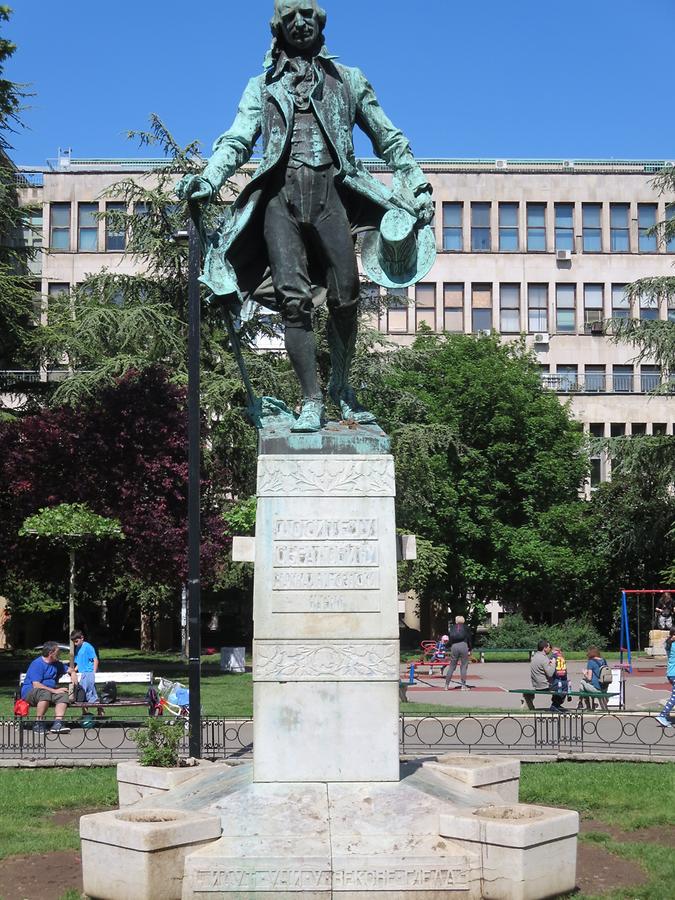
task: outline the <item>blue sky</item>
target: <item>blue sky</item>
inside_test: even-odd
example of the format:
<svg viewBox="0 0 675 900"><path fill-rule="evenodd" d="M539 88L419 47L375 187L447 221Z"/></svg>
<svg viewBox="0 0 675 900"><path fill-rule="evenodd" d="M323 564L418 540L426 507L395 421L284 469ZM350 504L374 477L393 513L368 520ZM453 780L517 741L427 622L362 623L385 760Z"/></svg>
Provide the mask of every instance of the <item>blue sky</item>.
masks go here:
<svg viewBox="0 0 675 900"><path fill-rule="evenodd" d="M675 116L673 112L673 36L675 32L675 0L486 0L470 3L440 0L324 0L328 15L327 44L343 63L364 69L390 118L408 134L419 157L675 158ZM7 0L15 13L2 32L19 46L6 72L15 81L30 82L35 93L24 116L28 129L13 137L15 162L40 166L61 147L72 147L74 157L149 156L124 137L129 129L143 129L151 112L159 114L182 143L198 138L207 152L214 138L229 126L246 79L260 71L268 40L273 0L118 0L111 2L36 0ZM356 145L360 154L371 155L365 139Z"/></svg>

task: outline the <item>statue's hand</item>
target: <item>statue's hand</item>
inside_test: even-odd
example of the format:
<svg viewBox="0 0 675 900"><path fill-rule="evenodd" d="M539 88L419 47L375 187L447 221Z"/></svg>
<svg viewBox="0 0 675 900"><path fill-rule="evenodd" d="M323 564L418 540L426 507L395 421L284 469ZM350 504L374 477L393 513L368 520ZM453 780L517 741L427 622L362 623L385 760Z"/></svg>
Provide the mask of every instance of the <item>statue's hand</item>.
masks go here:
<svg viewBox="0 0 675 900"><path fill-rule="evenodd" d="M205 179L197 175L186 175L176 184L175 191L179 199L184 199L189 201L203 203L205 204L211 201L214 193L212 185Z"/></svg>
<svg viewBox="0 0 675 900"><path fill-rule="evenodd" d="M415 213L418 221L421 226L429 225L432 221L435 213L434 206L432 199L431 193L427 191L422 191L416 196L414 201L415 209Z"/></svg>

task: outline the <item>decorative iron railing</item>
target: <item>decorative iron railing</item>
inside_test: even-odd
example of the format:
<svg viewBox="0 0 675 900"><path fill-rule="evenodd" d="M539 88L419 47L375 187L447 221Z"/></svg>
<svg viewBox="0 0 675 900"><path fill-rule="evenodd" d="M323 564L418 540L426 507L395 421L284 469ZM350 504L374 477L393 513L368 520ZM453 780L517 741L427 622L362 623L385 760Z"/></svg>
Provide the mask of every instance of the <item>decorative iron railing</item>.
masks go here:
<svg viewBox="0 0 675 900"><path fill-rule="evenodd" d="M658 724L654 715L615 713L591 715L580 712L560 714L547 713L448 717L401 715L399 723L400 754L407 757L437 756L447 753L499 754L523 757L565 754L584 754L622 756L634 755L675 759L675 726L666 730ZM61 734L36 730L34 720L0 718L0 758L11 759L70 761L79 759L98 760L116 760L135 759L138 754L134 736L147 722L146 718L108 719L87 728L79 722L69 722L70 732ZM253 758L253 724L251 719L202 718L202 745L204 758L235 761ZM173 719L173 726L186 730L180 753L188 755L187 722Z"/></svg>
<svg viewBox="0 0 675 900"><path fill-rule="evenodd" d="M652 393L658 390L668 393L675 393L675 381L664 378L660 374L644 373L640 375L622 374L590 374L562 373L553 375L546 373L541 376L542 382L545 387L556 392L566 394L589 393L623 393L627 394L638 393Z"/></svg>

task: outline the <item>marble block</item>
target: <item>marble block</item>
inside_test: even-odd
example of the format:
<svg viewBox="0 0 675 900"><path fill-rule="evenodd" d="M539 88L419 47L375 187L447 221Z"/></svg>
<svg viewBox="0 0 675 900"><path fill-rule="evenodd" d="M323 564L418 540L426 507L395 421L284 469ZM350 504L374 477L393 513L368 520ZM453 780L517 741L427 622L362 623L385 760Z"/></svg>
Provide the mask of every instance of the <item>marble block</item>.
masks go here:
<svg viewBox="0 0 675 900"><path fill-rule="evenodd" d="M193 778L202 771L204 767L211 767L213 763L206 760L199 760L192 766L165 768L150 766L143 766L136 762L122 762L117 765L118 796L120 808L132 805L142 799L163 793Z"/></svg>
<svg viewBox="0 0 675 900"><path fill-rule="evenodd" d="M84 892L87 896L109 900L181 900L184 867L187 854L219 838L221 833L221 821L216 815L182 810L145 808L137 810L128 809L85 816L80 819L81 850Z"/></svg>
<svg viewBox="0 0 675 900"><path fill-rule="evenodd" d="M447 754L428 764L432 768L437 767L446 774L476 788L496 793L505 801L517 803L519 793L520 761L515 759L508 759L502 760L498 758L483 756Z"/></svg>
<svg viewBox="0 0 675 900"><path fill-rule="evenodd" d="M483 882L482 896L491 900L531 900L568 893L574 890L576 879L576 859L579 816L577 812L522 804L482 806L468 814L440 814L440 835L457 841L468 849L480 853Z"/></svg>
<svg viewBox="0 0 675 900"><path fill-rule="evenodd" d="M318 681L318 682L257 683L254 698L254 777L257 782L282 782L315 781L320 782L397 781L399 776L398 687L386 682L359 683Z"/></svg>

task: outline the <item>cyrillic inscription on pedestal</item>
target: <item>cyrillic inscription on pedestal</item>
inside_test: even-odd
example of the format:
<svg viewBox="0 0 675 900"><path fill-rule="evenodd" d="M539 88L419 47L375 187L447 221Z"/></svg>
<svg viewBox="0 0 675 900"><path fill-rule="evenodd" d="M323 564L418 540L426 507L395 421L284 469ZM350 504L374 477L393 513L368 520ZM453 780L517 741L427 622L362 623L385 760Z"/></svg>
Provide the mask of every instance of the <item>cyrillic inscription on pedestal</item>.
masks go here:
<svg viewBox="0 0 675 900"><path fill-rule="evenodd" d="M310 518L298 519L276 518L273 523L273 540L300 541L346 540L376 540L379 536L377 518Z"/></svg>
<svg viewBox="0 0 675 900"><path fill-rule="evenodd" d="M271 602L271 612L276 613L294 614L305 613L376 613L381 611L380 596L379 592L373 590L365 592L352 591L348 593L332 592L319 593L303 592L298 593L279 591L273 591Z"/></svg>
<svg viewBox="0 0 675 900"><path fill-rule="evenodd" d="M280 860L276 867L271 860L268 865L244 866L233 865L224 867L197 869L194 874L194 890L201 892L280 891L330 890L331 885L331 869L319 869L311 867L295 867Z"/></svg>
<svg viewBox="0 0 675 900"><path fill-rule="evenodd" d="M462 864L454 865L450 864L440 865L437 859L422 859L416 858L408 860L375 860L364 863L354 860L335 860L333 875L333 888L335 892L357 891L427 891L468 890L468 882L466 866Z"/></svg>
<svg viewBox="0 0 675 900"><path fill-rule="evenodd" d="M339 569L317 568L308 570L278 569L273 572L273 590L280 591L353 590L378 590L380 585L379 571L375 569Z"/></svg>
<svg viewBox="0 0 675 900"><path fill-rule="evenodd" d="M378 566L378 546L376 541L359 541L344 540L340 541L311 542L303 541L275 541L273 547L273 567L317 567L332 566L346 567L359 566Z"/></svg>

